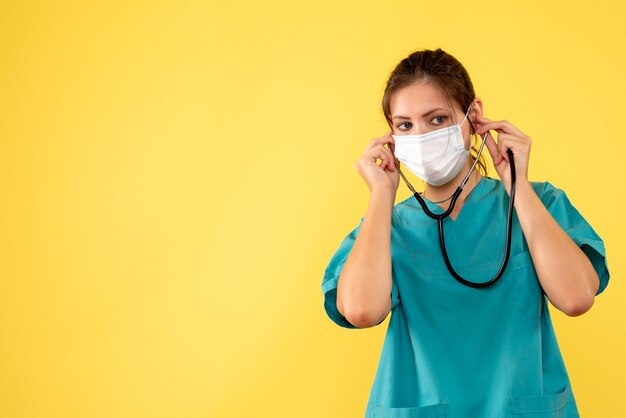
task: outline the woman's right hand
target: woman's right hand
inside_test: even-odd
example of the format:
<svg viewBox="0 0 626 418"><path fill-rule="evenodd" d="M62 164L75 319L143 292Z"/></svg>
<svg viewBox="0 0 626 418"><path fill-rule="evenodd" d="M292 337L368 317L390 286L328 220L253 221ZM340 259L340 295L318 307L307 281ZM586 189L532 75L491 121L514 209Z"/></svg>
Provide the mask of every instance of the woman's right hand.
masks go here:
<svg viewBox="0 0 626 418"><path fill-rule="evenodd" d="M399 172L394 162L400 163L393 153L395 150L395 141L391 135L393 131L389 131L382 137L373 139L368 145L365 151L361 157L355 164L356 169L366 183L371 193L376 189L384 189L393 193L394 197L397 190L399 182ZM385 147L384 144L389 144L390 149ZM381 160L380 164L376 164L377 159Z"/></svg>

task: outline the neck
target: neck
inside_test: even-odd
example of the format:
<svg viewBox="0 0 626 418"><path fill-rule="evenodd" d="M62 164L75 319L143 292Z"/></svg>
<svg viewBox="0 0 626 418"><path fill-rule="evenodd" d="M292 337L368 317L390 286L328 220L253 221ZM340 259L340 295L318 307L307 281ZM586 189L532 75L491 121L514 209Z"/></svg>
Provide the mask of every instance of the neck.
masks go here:
<svg viewBox="0 0 626 418"><path fill-rule="evenodd" d="M422 196L432 202L438 202L448 198L455 192L471 168L473 161L469 158L464 167L454 179L443 185L435 186L427 184L423 193ZM478 170L475 168L464 187L462 192L458 199L460 202L464 201L466 197L469 193L480 180L482 176Z"/></svg>

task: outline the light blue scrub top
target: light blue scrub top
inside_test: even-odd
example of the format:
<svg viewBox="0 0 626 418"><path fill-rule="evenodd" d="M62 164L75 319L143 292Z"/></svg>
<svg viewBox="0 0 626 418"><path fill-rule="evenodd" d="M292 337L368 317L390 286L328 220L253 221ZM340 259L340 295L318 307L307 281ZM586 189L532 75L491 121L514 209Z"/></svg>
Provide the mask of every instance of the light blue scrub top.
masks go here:
<svg viewBox="0 0 626 418"><path fill-rule="evenodd" d="M494 418L526 416L530 418L580 417L551 321L547 298L538 280L529 251L516 214L513 220L510 259L504 274L494 285L484 288L472 288L461 284L450 275L444 263L439 246L437 222L426 215L413 195L394 206L392 213L391 246L392 270L391 316L365 414L365 418ZM483 176L468 196L456 220L444 219L445 240L452 265L462 277L477 282L487 281L497 273L503 258L506 234L506 217L509 198L500 180ZM570 202L565 193L548 182L531 182L533 188L553 217L590 259L600 279L599 295L609 283L609 273L603 241ZM329 318L342 327L357 328L346 320L336 308L336 288L340 273L363 221L343 240L327 266L321 287L324 295L324 306ZM443 212L436 204L426 201L429 208L436 213Z"/></svg>

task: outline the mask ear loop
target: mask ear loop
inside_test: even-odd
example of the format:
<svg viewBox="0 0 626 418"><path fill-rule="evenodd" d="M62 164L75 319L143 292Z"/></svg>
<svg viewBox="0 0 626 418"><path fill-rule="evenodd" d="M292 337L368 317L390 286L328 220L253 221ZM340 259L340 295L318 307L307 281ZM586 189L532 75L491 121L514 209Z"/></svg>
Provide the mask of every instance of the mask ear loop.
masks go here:
<svg viewBox="0 0 626 418"><path fill-rule="evenodd" d="M397 163L394 158L394 163L402 177L413 193L415 198L428 216L437 220L441 253L447 268L451 275L460 283L473 288L484 288L493 285L501 278L508 263L510 255L512 222L514 209L514 203L516 187L516 173L513 153L511 149L507 149L507 153L509 157L511 176L511 185L507 218L507 226L505 252L502 263L499 270L491 280L479 283L466 280L457 273L452 266L447 253L445 242L443 223L443 219L451 213L463 186L469 177L469 172L464 180L451 197L452 201L448 209L444 212L439 214L435 214L430 211L422 198L413 188L402 173ZM488 132L485 132L481 146L470 172L473 170L483 150Z"/></svg>
<svg viewBox="0 0 626 418"><path fill-rule="evenodd" d="M472 166L457 189L463 189L475 167L481 155L486 141L487 131L483 136L481 145L478 152L476 157ZM398 170L399 173L410 190L414 195L417 193L413 187L406 178L402 172L398 163L394 158L394 164ZM442 203L452 199L457 192L455 191L451 196L441 201L433 202L431 203ZM468 115L471 108L471 104L463 120L459 126L464 122ZM470 143L470 150L471 148L471 141Z"/></svg>
<svg viewBox="0 0 626 418"><path fill-rule="evenodd" d="M485 144L487 135L489 133L485 132L483 136L481 145L478 152L473 164L470 170L464 179L459 187L463 188L466 183L467 182L477 163L478 162ZM470 107L467 112L466 117L471 109L473 102L470 105ZM471 149L471 138L470 140L470 151ZM471 126L471 122L470 120L470 124ZM473 130L473 126L472 124L472 128Z"/></svg>
<svg viewBox="0 0 626 418"><path fill-rule="evenodd" d="M481 155L486 141L487 133L483 134L483 139L477 155L471 168L467 175L465 177L460 186L462 189L468 180L470 175L473 171ZM471 143L470 145L470 150L471 148Z"/></svg>

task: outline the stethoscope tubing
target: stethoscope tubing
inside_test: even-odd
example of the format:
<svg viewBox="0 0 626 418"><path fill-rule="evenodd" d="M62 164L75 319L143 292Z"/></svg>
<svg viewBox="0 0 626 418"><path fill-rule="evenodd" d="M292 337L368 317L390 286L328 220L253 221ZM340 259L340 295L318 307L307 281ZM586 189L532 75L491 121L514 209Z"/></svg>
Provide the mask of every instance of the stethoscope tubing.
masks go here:
<svg viewBox="0 0 626 418"><path fill-rule="evenodd" d="M455 191L451 197L451 201L447 210L439 214L433 213L427 206L425 201L414 189L407 180L400 170L397 164L398 171L424 211L431 218L437 220L440 245L441 252L446 266L451 275L458 281L464 285L475 288L484 288L495 284L502 276L505 270L509 260L511 243L511 235L516 185L516 173L513 153L511 149L507 149L511 174L511 185L510 196L507 215L507 226L505 252L501 265L496 275L488 281L484 282L475 282L465 279L456 272L451 264L446 248L443 221L452 212L465 184L476 164L484 146L487 133L485 133L480 149L472 167L461 184Z"/></svg>

